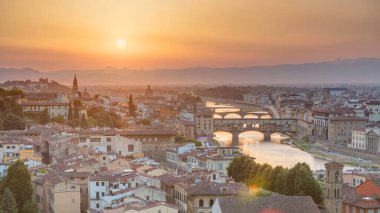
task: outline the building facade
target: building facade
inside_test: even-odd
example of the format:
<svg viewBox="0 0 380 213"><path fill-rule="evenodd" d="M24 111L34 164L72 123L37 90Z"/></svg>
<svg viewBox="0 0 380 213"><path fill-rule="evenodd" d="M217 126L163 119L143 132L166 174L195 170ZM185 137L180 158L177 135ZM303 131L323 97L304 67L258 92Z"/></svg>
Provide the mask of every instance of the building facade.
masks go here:
<svg viewBox="0 0 380 213"><path fill-rule="evenodd" d="M351 144L352 135L352 131L356 129L363 129L366 127L368 120L367 118L362 118L354 116L335 116L337 117L330 118L330 120L328 128L328 140L332 143L346 145Z"/></svg>

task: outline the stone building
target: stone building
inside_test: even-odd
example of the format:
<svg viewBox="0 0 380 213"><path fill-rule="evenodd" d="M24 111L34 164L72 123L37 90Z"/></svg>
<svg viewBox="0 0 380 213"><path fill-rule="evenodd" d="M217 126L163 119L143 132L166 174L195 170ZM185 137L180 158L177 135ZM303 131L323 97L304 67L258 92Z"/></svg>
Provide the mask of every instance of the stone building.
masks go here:
<svg viewBox="0 0 380 213"><path fill-rule="evenodd" d="M343 185L343 165L339 163L334 161L335 162L330 162L325 164L326 172L325 188L324 195L324 204L326 209L328 213L342 213Z"/></svg>
<svg viewBox="0 0 380 213"><path fill-rule="evenodd" d="M328 140L332 143L346 145L351 144L352 135L352 131L356 129L362 129L366 127L368 120L369 119L353 116L335 116L337 117L330 118L330 120L328 128Z"/></svg>
<svg viewBox="0 0 380 213"><path fill-rule="evenodd" d="M212 110L208 109L202 109L195 114L195 131L196 135L200 136L203 135L203 136L208 135L212 135L214 131L213 113Z"/></svg>

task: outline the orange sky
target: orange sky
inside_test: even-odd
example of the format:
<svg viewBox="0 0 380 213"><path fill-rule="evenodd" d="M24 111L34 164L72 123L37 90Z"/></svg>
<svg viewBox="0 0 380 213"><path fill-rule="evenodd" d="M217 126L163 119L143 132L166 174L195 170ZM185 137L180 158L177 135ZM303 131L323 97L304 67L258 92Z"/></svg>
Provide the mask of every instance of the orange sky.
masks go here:
<svg viewBox="0 0 380 213"><path fill-rule="evenodd" d="M217 67L263 65L283 63L300 63L313 61L332 60L339 58L380 57L380 0L330 0L326 1L314 0L283 1L273 0L258 1L252 0L10 0L0 0L0 67L30 67L43 70L96 68L108 66L142 69L187 67L192 66L208 66ZM126 48L117 48L115 41L122 36L126 41Z"/></svg>

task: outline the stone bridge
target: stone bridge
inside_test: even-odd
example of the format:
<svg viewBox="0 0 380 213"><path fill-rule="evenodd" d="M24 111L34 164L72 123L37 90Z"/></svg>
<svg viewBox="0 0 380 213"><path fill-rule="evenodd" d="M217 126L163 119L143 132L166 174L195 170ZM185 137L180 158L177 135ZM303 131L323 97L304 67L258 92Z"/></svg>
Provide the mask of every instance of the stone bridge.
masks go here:
<svg viewBox="0 0 380 213"><path fill-rule="evenodd" d="M213 108L213 114L221 116L222 119L224 119L227 115L232 114L236 114L240 116L240 118L245 118L245 116L249 115L253 115L257 117L258 119L262 119L262 116L268 116L273 117L271 114L265 111L259 112L252 112L256 110L252 108L240 108L235 110L237 111L229 111L219 112L217 111L218 109L223 110L230 109L228 108Z"/></svg>
<svg viewBox="0 0 380 213"><path fill-rule="evenodd" d="M230 119L218 118L214 118L214 131L223 131L228 132L232 134L232 146L239 146L239 134L248 131L255 131L260 132L264 134L264 141L270 141L272 133L282 133L295 132L296 128L297 120L288 118L276 119L260 119L242 118Z"/></svg>

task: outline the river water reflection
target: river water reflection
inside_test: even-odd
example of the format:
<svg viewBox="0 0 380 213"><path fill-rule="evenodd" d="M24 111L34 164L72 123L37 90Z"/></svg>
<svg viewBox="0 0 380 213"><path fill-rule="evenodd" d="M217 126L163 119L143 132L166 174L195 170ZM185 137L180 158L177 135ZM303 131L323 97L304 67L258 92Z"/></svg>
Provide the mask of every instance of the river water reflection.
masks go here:
<svg viewBox="0 0 380 213"><path fill-rule="evenodd" d="M324 164L328 162L327 160L310 154L299 149L285 144L281 144L282 140L290 139L286 136L276 134L272 134L272 138L271 142L263 142L263 134L258 132L249 131L242 133L239 137L240 147L242 152L256 158L256 162L261 163L267 163L273 166L280 165L286 167L291 167L300 162L306 162L312 170L317 170L324 169ZM235 112L239 110L232 105L226 104L216 104L215 102L207 101L205 106L209 107L224 108L222 109L217 109L216 112ZM232 134L225 132L215 132L215 139L220 141L223 146L231 146ZM239 118L238 114L230 114L227 118ZM260 112L264 110L260 108L258 108L253 111Z"/></svg>

